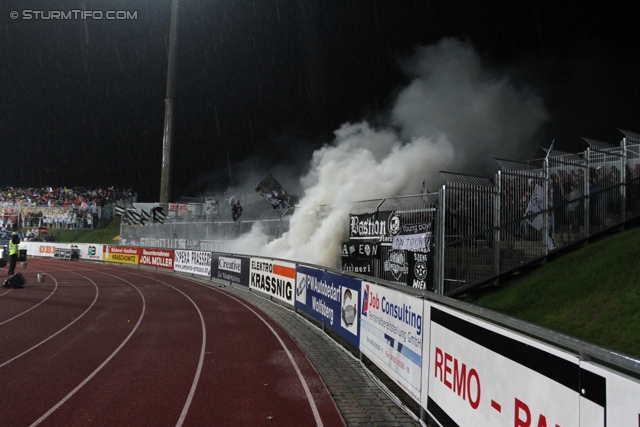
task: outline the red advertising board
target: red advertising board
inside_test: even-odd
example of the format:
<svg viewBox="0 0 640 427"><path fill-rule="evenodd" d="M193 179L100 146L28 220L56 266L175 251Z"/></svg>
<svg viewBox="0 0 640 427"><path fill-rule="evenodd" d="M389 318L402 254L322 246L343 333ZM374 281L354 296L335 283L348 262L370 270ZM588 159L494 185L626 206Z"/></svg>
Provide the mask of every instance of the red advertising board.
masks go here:
<svg viewBox="0 0 640 427"><path fill-rule="evenodd" d="M174 268L174 249L148 248L141 248L140 250L139 265L172 269Z"/></svg>

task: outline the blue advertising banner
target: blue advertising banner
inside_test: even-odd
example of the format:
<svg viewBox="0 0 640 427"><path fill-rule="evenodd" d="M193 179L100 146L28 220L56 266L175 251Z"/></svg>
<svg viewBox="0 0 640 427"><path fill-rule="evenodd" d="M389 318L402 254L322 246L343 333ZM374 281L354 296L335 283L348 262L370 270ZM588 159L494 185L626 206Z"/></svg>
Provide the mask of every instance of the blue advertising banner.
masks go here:
<svg viewBox="0 0 640 427"><path fill-rule="evenodd" d="M297 266L295 307L301 310L320 321L354 346L359 347L359 322L360 314L358 309L360 298L361 281L316 269L299 265Z"/></svg>

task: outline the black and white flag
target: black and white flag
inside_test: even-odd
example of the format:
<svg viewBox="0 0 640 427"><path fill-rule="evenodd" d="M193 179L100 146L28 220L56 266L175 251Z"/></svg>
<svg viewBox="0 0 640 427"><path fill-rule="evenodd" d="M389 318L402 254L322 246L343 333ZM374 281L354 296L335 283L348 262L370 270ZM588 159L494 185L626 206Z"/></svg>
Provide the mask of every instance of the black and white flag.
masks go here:
<svg viewBox="0 0 640 427"><path fill-rule="evenodd" d="M218 200L214 197L210 198L205 199L205 214L208 215L218 215L219 211Z"/></svg>
<svg viewBox="0 0 640 427"><path fill-rule="evenodd" d="M540 232L543 226L543 217L539 213L543 210L544 196L544 191L543 186L537 183L525 212L525 217L532 215L532 217L526 219L525 222ZM553 198L554 194L553 183L547 176L547 226L547 245L550 250L556 249L554 223ZM555 139L549 148L545 157L545 163L550 158L553 150ZM544 178L544 172L540 172L540 178Z"/></svg>
<svg viewBox="0 0 640 427"><path fill-rule="evenodd" d="M151 213L153 222L164 223L166 216L163 211L162 207L157 206L157 207L152 208Z"/></svg>
<svg viewBox="0 0 640 427"><path fill-rule="evenodd" d="M269 201L274 209L287 209L293 207L298 201L297 196L287 193L282 186L270 173L269 175L262 180L258 185L255 190L268 201Z"/></svg>
<svg viewBox="0 0 640 427"><path fill-rule="evenodd" d="M125 217L130 221L128 222L132 225L138 225L140 222L140 216L136 211L135 209L128 209L125 214Z"/></svg>

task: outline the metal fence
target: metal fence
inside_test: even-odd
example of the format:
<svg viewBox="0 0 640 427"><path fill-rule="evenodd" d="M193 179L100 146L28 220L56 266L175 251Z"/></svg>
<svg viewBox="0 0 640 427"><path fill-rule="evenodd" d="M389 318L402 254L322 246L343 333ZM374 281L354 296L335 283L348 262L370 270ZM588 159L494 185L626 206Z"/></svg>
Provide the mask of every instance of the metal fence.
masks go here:
<svg viewBox="0 0 640 427"><path fill-rule="evenodd" d="M99 228L99 221L111 218L113 210L112 204L107 204L103 206L94 205L90 207L70 206L63 206L51 207L35 205L31 206L25 205L0 205L0 226L8 228L19 228L28 229L45 227L48 228Z"/></svg>
<svg viewBox="0 0 640 427"><path fill-rule="evenodd" d="M618 147L606 143L585 139L590 146L584 153L576 154L553 151L546 158L527 161L495 159L500 169L493 178L474 176L441 171L446 184L436 193L357 202L350 204L350 215L368 215L390 212L400 215L404 223L433 222L433 278L437 293L455 295L477 286L495 281L503 275L542 259L551 253L617 227L640 216L640 135L623 131L625 137ZM226 242L250 231L255 223L260 222L264 233L274 240L289 230L289 222L296 209L261 212L245 213L240 221L180 221L179 216L167 224L151 224L145 227L121 226L121 241L129 245L220 251L224 251ZM390 245L380 242L379 257L371 262L373 277L398 282L385 268L385 261L390 255ZM349 241L349 218L344 219L343 241ZM318 210L320 217L332 207L325 206Z"/></svg>
<svg viewBox="0 0 640 427"><path fill-rule="evenodd" d="M210 251L223 251L227 243L250 231L254 224L260 223L265 234L271 238L278 238L289 229L289 221L295 209L291 209L284 211L244 212L241 221L235 222L230 219L218 220L216 216L201 216L197 218L187 217L177 217L168 220L164 223L151 223L144 226L121 225L120 240L122 244L147 247L156 247Z"/></svg>

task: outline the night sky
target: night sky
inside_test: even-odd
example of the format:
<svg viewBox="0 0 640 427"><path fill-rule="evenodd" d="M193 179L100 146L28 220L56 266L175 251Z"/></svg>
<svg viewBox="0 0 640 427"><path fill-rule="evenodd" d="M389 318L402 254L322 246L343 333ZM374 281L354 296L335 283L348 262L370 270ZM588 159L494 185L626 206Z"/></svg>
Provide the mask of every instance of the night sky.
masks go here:
<svg viewBox="0 0 640 427"><path fill-rule="evenodd" d="M333 132L344 123L367 119L374 126L383 120L398 91L410 81L400 65L421 46L430 46L449 36L472 44L486 67L508 73L514 85L526 85L542 97L549 115L539 142L547 148L553 138L558 150L577 152L587 148L582 136L616 144L623 137L617 128L640 132L640 34L631 3L395 0L180 0L175 98L172 202L183 196L199 196L205 191L221 191L238 182L246 168L265 174L283 165L300 174L314 150L334 140ZM141 201L158 201L159 194L171 0L36 0L3 0L0 6L0 142L4 158L0 186L100 186L133 187ZM24 10L45 11L84 9L88 10L137 12L137 20L69 20L25 19Z"/></svg>

